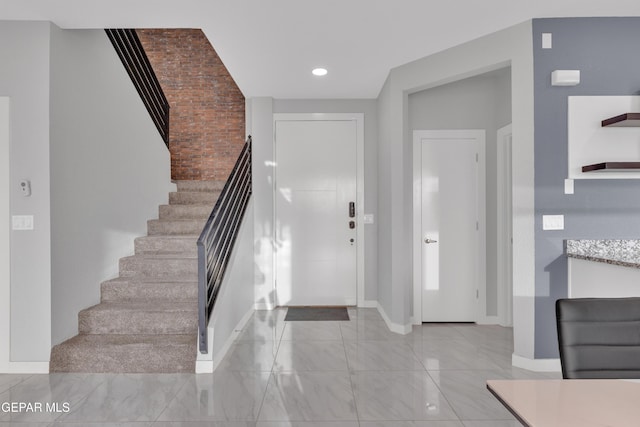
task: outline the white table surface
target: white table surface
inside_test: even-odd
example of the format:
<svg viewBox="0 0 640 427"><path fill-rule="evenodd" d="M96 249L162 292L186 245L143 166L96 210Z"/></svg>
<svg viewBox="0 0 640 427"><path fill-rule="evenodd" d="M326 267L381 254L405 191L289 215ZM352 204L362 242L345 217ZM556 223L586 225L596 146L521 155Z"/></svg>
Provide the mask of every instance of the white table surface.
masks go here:
<svg viewBox="0 0 640 427"><path fill-rule="evenodd" d="M526 426L535 427L640 427L640 382L636 380L488 380L487 387L516 418Z"/></svg>

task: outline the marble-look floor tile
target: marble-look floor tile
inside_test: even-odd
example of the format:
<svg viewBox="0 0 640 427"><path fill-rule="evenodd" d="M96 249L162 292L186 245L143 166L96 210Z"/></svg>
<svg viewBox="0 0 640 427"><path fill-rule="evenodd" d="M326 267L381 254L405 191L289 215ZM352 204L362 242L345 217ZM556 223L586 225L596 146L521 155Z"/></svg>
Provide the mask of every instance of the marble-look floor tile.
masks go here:
<svg viewBox="0 0 640 427"><path fill-rule="evenodd" d="M436 339L449 339L464 338L455 325L451 324L437 324L425 323L421 325L413 325L411 333L406 336L409 337L419 337L426 340Z"/></svg>
<svg viewBox="0 0 640 427"><path fill-rule="evenodd" d="M423 340L422 344L414 346L413 350L416 354L427 370L474 369L487 370L498 369L501 367L494 363L488 353L481 348L463 339L454 339L446 341L440 340L435 341L427 340Z"/></svg>
<svg viewBox="0 0 640 427"><path fill-rule="evenodd" d="M269 380L269 372L227 371L215 372L211 374L203 374L192 376L169 404L156 421L255 421Z"/></svg>
<svg viewBox="0 0 640 427"><path fill-rule="evenodd" d="M387 371L393 370L397 371L424 370L424 366L416 357L408 344L400 341L345 341L345 347L350 371L368 371L372 370Z"/></svg>
<svg viewBox="0 0 640 427"><path fill-rule="evenodd" d="M340 326L342 337L345 341L400 341L404 340L405 336L393 332L389 330L384 321L380 320L370 320L364 319L350 322L341 322Z"/></svg>
<svg viewBox="0 0 640 427"><path fill-rule="evenodd" d="M247 323L235 341L257 341L261 342L280 341L281 337L286 325L284 321L269 319L260 319L252 318Z"/></svg>
<svg viewBox="0 0 640 427"><path fill-rule="evenodd" d="M378 421L376 422L361 422L359 427L464 427L460 421Z"/></svg>
<svg viewBox="0 0 640 427"><path fill-rule="evenodd" d="M66 413L73 410L80 401L89 395L93 390L107 379L110 375L98 374L84 374L72 373L62 374L56 373L47 375L42 374L34 375L11 388L8 393L8 402L21 402L39 404L41 409L33 412L22 412L9 414L9 420L16 422L51 422L56 420Z"/></svg>
<svg viewBox="0 0 640 427"><path fill-rule="evenodd" d="M401 372L389 371L364 371L352 374L352 380L358 413L360 421L405 420L458 420L457 416L426 371L405 371Z"/></svg>
<svg viewBox="0 0 640 427"><path fill-rule="evenodd" d="M280 421L278 422L258 422L256 427L359 427L359 423L356 421L331 421L321 422L323 421L313 422L295 421L291 422L285 421Z"/></svg>
<svg viewBox="0 0 640 427"><path fill-rule="evenodd" d="M383 321L383 319L379 312L376 308L359 308L351 307L347 309L351 320L364 320L362 319L368 320Z"/></svg>
<svg viewBox="0 0 640 427"><path fill-rule="evenodd" d="M32 375L14 374L0 374L0 394L8 390L13 386L22 382L30 377Z"/></svg>
<svg viewBox="0 0 640 427"><path fill-rule="evenodd" d="M237 341L230 349L216 369L218 371L264 371L268 372L272 369L274 360L278 350L279 342L275 341L268 341L264 342L254 341Z"/></svg>
<svg viewBox="0 0 640 427"><path fill-rule="evenodd" d="M165 422L158 421L158 422L153 423L153 427L256 427L256 421L187 421Z"/></svg>
<svg viewBox="0 0 640 427"><path fill-rule="evenodd" d="M480 421L476 420L474 421L464 421L463 424L464 427L522 427L521 423L515 420L508 421L502 420L490 420Z"/></svg>
<svg viewBox="0 0 640 427"><path fill-rule="evenodd" d="M461 420L513 420L513 417L486 388L486 381L490 379L506 379L504 373L500 370L489 371L477 370L442 370L438 371L428 371Z"/></svg>
<svg viewBox="0 0 640 427"><path fill-rule="evenodd" d="M346 421L357 420L357 416L350 379L348 373L330 372L287 372L273 374L270 380L258 420L263 421Z"/></svg>
<svg viewBox="0 0 640 427"><path fill-rule="evenodd" d="M298 340L311 341L338 341L343 340L340 331L340 322L334 321L292 321L286 322L286 326L282 337L282 341Z"/></svg>
<svg viewBox="0 0 640 427"><path fill-rule="evenodd" d="M109 377L99 385L83 400L71 407L71 412L61 417L57 421L70 422L119 422L152 421L156 419L189 377L189 374L120 374Z"/></svg>
<svg viewBox="0 0 640 427"><path fill-rule="evenodd" d="M71 423L61 422L57 422L51 425L51 427L151 427L155 425L154 423L150 422L114 422L96 423L88 422L82 421L84 422L75 422Z"/></svg>
<svg viewBox="0 0 640 427"><path fill-rule="evenodd" d="M306 341L294 340L292 341L282 341L280 345L275 363L273 367L274 372L293 371L347 371L347 363L344 344L342 340L338 341Z"/></svg>
<svg viewBox="0 0 640 427"><path fill-rule="evenodd" d="M55 424L46 422L42 423L32 422L21 423L23 422L0 422L0 427L51 427L55 426ZM78 425L75 426L78 427Z"/></svg>

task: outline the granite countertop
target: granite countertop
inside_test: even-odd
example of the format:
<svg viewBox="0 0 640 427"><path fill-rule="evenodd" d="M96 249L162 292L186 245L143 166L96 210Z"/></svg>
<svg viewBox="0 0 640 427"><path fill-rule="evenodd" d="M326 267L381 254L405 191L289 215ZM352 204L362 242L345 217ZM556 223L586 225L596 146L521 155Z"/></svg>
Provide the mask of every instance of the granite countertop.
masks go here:
<svg viewBox="0 0 640 427"><path fill-rule="evenodd" d="M566 240L566 247L565 252L568 257L629 267L640 268L640 240Z"/></svg>

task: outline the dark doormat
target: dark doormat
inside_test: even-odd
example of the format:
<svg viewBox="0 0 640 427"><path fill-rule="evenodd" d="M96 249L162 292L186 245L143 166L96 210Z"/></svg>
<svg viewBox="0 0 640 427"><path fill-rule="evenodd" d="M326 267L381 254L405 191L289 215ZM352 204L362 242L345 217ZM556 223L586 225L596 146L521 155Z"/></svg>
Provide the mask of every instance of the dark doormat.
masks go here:
<svg viewBox="0 0 640 427"><path fill-rule="evenodd" d="M287 321L348 321L350 320L347 309L346 307L289 307L284 320Z"/></svg>

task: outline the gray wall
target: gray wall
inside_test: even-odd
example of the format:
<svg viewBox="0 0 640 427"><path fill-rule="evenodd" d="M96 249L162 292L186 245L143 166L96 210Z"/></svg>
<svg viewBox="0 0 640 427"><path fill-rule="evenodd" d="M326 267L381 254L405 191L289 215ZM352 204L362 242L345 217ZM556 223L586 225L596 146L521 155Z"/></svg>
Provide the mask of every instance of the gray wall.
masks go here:
<svg viewBox="0 0 640 427"><path fill-rule="evenodd" d="M567 296L567 261L563 253L563 239L640 239L640 180L575 180L575 195L563 194L563 181L567 176L567 95L637 95L640 88L640 56L637 51L640 38L640 18L570 18L566 19L542 19L533 21L535 89L535 243L536 294L535 315L535 358L558 357L554 308L555 300ZM581 69L581 83L574 87L551 87L550 82L551 72L557 69ZM565 231L542 231L541 222L543 214L565 214ZM541 49L541 33L553 33L553 50Z"/></svg>
<svg viewBox="0 0 640 427"><path fill-rule="evenodd" d="M497 316L497 163L497 130L511 122L511 68L507 68L412 94L409 97L409 128L412 132L416 130L459 129L486 129L486 275L487 290L486 301L486 316Z"/></svg>
<svg viewBox="0 0 640 427"><path fill-rule="evenodd" d="M36 362L48 362L50 349L50 259L49 140L49 58L50 24L42 22L16 22L0 21L0 55L2 62L0 69L0 95L10 97L10 153L10 200L0 200L2 204L10 203L11 215L34 215L35 230L31 231L11 231L11 361ZM22 197L18 184L20 179L30 179L33 193L31 197Z"/></svg>
<svg viewBox="0 0 640 427"><path fill-rule="evenodd" d="M364 225L364 233L365 245L364 252L365 286L365 292L364 299L368 301L377 301L378 280L376 271L378 262L377 245L377 116L376 100L274 100L273 113L364 113L364 204L365 214L373 213L376 219L376 223Z"/></svg>
<svg viewBox="0 0 640 427"><path fill-rule="evenodd" d="M77 333L77 314L82 309L99 302L100 282L118 276L118 258L133 254L133 238L146 234L146 220L156 218L159 204L167 203L168 192L173 186L170 181L170 156L113 47L102 30L62 30L52 25L51 38L51 264L52 323L51 336L54 345Z"/></svg>

